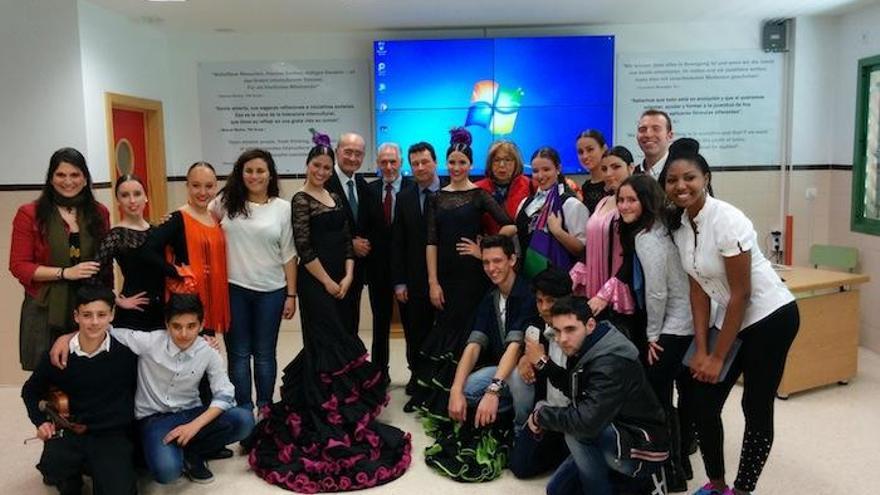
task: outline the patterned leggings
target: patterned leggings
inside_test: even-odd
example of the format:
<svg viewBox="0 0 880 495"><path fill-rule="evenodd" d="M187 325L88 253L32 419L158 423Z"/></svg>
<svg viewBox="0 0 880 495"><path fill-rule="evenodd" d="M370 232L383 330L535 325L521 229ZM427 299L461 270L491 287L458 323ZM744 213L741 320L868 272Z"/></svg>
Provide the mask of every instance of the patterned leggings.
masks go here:
<svg viewBox="0 0 880 495"><path fill-rule="evenodd" d="M759 477L769 456L774 434L774 400L781 380L788 351L797 333L799 325L799 315L796 303L792 301L758 322L741 331L739 335L742 344L725 381L715 384L696 382L693 392L694 415L701 452L709 479L723 479L725 474L723 450L724 435L721 412L732 387L742 373L744 381L742 407L745 418L745 429L738 472L734 485L735 489L750 492L754 491Z"/></svg>

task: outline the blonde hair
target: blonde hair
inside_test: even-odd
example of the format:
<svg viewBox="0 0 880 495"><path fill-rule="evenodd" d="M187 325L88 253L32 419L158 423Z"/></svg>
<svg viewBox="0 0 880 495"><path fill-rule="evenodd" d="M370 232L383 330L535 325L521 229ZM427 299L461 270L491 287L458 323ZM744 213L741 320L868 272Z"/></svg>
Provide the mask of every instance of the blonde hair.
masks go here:
<svg viewBox="0 0 880 495"><path fill-rule="evenodd" d="M487 157L485 176L494 182L496 179L492 167L495 155L500 152L505 152L513 157L515 164L511 179L512 180L523 174L524 165L520 151L515 142L504 140L494 141L490 147Z"/></svg>

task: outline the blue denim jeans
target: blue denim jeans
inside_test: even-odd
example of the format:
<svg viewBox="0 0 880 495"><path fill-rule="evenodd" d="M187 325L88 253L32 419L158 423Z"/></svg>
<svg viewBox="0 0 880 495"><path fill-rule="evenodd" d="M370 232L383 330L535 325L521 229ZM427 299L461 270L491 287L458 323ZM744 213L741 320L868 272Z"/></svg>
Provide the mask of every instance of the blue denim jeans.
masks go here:
<svg viewBox="0 0 880 495"><path fill-rule="evenodd" d="M270 292L255 291L229 283L231 323L230 330L224 336L228 357L228 370L230 380L234 386L236 403L242 407L253 409L251 381L251 357L253 357L254 381L256 388L256 404L258 408L271 403L275 386L277 371L276 348L286 294L286 288Z"/></svg>
<svg viewBox="0 0 880 495"><path fill-rule="evenodd" d="M165 444L164 437L176 427L190 422L204 412L208 408L200 407L173 413L157 414L141 419L138 424L142 440L146 464L151 474L157 482L165 484L178 479L183 472L185 458L191 462L201 461L205 456L233 443L246 438L254 427L254 419L252 410L239 407L229 409L199 431L184 448L174 443Z"/></svg>
<svg viewBox="0 0 880 495"><path fill-rule="evenodd" d="M534 387L524 382L515 368L506 381L507 386L503 390L499 399L499 412L514 409L514 427L516 431L520 431L532 410L534 399ZM497 366L488 366L471 373L468 377L464 387L464 394L470 408L476 407L482 398L486 389L490 384L497 370Z"/></svg>
<svg viewBox="0 0 880 495"><path fill-rule="evenodd" d="M610 425L593 441L585 441L579 440L570 435L565 435L565 441L571 454L556 470L548 483L547 490L548 495L583 493L591 495L612 495L613 487L610 477L611 469L630 478L650 477L662 464L656 464L630 459L618 459L616 455L617 447L617 437ZM579 484L580 488L573 488Z"/></svg>
<svg viewBox="0 0 880 495"><path fill-rule="evenodd" d="M515 477L522 479L528 479L556 469L569 455L568 449L563 434L559 432L545 431L540 434L535 434L527 428L523 428L516 436L509 456L508 467Z"/></svg>

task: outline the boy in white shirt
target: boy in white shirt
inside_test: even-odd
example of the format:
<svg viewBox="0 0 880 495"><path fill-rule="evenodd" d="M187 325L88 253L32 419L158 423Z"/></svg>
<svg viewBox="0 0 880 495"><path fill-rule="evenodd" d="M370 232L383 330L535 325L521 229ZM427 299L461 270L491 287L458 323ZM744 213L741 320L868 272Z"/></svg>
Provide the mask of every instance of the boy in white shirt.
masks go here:
<svg viewBox="0 0 880 495"><path fill-rule="evenodd" d="M229 380L222 357L200 335L205 310L196 295L172 295L165 307L167 332L146 332L112 328L109 334L138 355L138 385L135 397L135 416L137 420L147 464L152 475L160 483L170 483L185 473L193 482L206 483L213 481L213 475L207 466L206 457L229 444L242 440L249 435L254 425L252 411L236 406L233 387ZM66 364L69 336L59 338L51 353L62 365ZM199 397L198 385L204 374L209 379L213 398L209 406L204 406Z"/></svg>

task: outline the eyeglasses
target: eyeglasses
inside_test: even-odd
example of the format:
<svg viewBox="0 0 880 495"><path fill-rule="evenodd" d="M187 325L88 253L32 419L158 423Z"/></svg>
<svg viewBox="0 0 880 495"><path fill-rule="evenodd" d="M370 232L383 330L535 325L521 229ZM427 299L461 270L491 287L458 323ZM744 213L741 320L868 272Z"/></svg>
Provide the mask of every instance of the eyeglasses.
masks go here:
<svg viewBox="0 0 880 495"><path fill-rule="evenodd" d="M517 161L512 157L507 157L497 156L493 158L492 162L495 164L502 164L500 163L509 164L513 164Z"/></svg>

